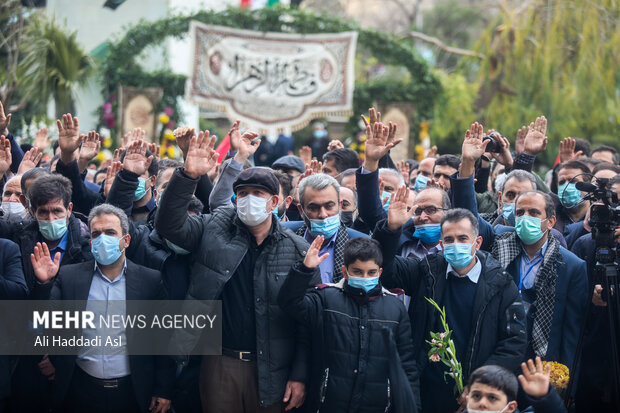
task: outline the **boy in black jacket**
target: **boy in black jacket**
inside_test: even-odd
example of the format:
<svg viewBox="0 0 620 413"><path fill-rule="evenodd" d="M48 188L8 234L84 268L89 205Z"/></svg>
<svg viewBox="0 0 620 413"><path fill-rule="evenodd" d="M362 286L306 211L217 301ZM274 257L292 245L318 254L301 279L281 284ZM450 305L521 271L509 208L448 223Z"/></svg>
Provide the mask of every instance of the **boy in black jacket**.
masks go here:
<svg viewBox="0 0 620 413"><path fill-rule="evenodd" d="M324 237L318 236L311 245L304 260L295 264L280 291L278 301L284 311L293 315L297 321L311 326L313 342L312 370L305 408L309 411L336 412L384 412L392 402L395 412L405 408L414 413L417 409L413 406L419 405L419 384L418 373L414 357L410 324L405 307L396 295L383 288L378 280L381 273L382 256L378 242L363 238L351 239L345 244L343 272L344 278L337 284L319 284L314 291L306 294L308 282L317 270L319 264L329 255L318 256ZM389 360L396 357L400 358L404 374L389 374ZM397 354L390 354L383 335L396 343Z"/></svg>

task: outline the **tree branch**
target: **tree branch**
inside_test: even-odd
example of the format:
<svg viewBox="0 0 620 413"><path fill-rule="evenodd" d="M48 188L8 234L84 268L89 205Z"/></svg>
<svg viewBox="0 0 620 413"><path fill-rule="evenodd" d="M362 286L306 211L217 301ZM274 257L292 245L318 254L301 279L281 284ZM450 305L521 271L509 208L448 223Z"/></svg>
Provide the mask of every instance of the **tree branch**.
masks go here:
<svg viewBox="0 0 620 413"><path fill-rule="evenodd" d="M429 36L423 33L415 31L411 31L404 36L406 38L412 38L420 40L434 45L445 52L457 55L464 56L475 57L479 59L483 59L486 57L484 54L475 52L475 51L448 46L436 37Z"/></svg>

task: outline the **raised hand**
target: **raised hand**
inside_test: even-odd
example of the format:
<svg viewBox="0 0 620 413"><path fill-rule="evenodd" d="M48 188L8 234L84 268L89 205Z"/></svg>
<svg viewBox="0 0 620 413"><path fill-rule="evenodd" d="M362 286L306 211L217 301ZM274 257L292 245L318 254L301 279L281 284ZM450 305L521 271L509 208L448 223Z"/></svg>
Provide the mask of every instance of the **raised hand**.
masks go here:
<svg viewBox="0 0 620 413"><path fill-rule="evenodd" d="M38 131L35 138L34 145L36 147L42 152L49 146L48 133L48 131L47 127L43 127Z"/></svg>
<svg viewBox="0 0 620 413"><path fill-rule="evenodd" d="M146 154L148 144L141 140L136 140L131 143L127 149L125 155L123 162L123 169L134 173L140 176L146 172L150 166L154 158L151 154L147 159Z"/></svg>
<svg viewBox="0 0 620 413"><path fill-rule="evenodd" d="M576 145L576 140L570 137L568 137L560 142L560 148L559 152L560 162L564 162L576 159L583 155L583 151L574 152Z"/></svg>
<svg viewBox="0 0 620 413"><path fill-rule="evenodd" d="M157 161L161 160L160 159L161 147L156 143L148 143L147 148L154 156Z"/></svg>
<svg viewBox="0 0 620 413"><path fill-rule="evenodd" d="M367 139L365 145L365 152L364 169L371 171L375 171L378 167L379 160L388 153L390 149L400 142L394 142L393 135L391 143L389 140L390 135L393 130L390 126L387 126L379 122L372 124L366 123L366 133ZM364 117L362 117L365 123L366 122Z"/></svg>
<svg viewBox="0 0 620 413"><path fill-rule="evenodd" d="M260 139L254 140L259 136L256 132L247 131L242 135L237 138L237 153L235 156L235 161L241 164L245 163L249 157L253 155L256 151L260 145L261 141Z"/></svg>
<svg viewBox="0 0 620 413"><path fill-rule="evenodd" d="M230 151L233 152L238 150L240 145L241 136L240 129L240 120L236 120L231 127L231 128L228 133L228 134L230 138Z"/></svg>
<svg viewBox="0 0 620 413"><path fill-rule="evenodd" d="M173 133L175 137L177 145L182 152L185 157L189 149L189 142L192 137L196 135L195 129L186 126L182 126L174 130Z"/></svg>
<svg viewBox="0 0 620 413"><path fill-rule="evenodd" d="M470 129L466 131L462 147L462 156L463 160L476 161L480 158L485 151L489 141L483 141L484 134L482 125L476 122L471 125Z"/></svg>
<svg viewBox="0 0 620 413"><path fill-rule="evenodd" d="M426 154L425 158L435 157L437 154L438 149L436 145L433 145L428 151Z"/></svg>
<svg viewBox="0 0 620 413"><path fill-rule="evenodd" d="M101 144L100 137L98 133L94 131L90 131L82 140L82 144L79 151L78 160L87 165L92 159L96 157L100 150Z"/></svg>
<svg viewBox="0 0 620 413"><path fill-rule="evenodd" d="M130 144L135 141L140 140L144 140L146 135L146 131L140 128L134 128L133 130L124 134L122 141L122 146L127 148L129 144Z"/></svg>
<svg viewBox="0 0 620 413"><path fill-rule="evenodd" d="M303 146L299 151L299 156L305 164L309 164L311 162L312 158L312 151L310 147L308 146Z"/></svg>
<svg viewBox="0 0 620 413"><path fill-rule="evenodd" d="M530 123L524 142L524 153L535 156L544 151L546 148L548 140L546 135L547 123L546 117L543 116L536 118L535 122Z"/></svg>
<svg viewBox="0 0 620 413"><path fill-rule="evenodd" d="M503 137L500 133L495 132L493 136L497 139L500 146L500 153L491 153L491 156L495 159L501 164L508 168L512 167L513 163L513 159L510 150L510 144L507 138Z"/></svg>
<svg viewBox="0 0 620 413"><path fill-rule="evenodd" d="M215 165L207 174L207 176L211 182L215 182L219 174L221 167L221 162L217 162L217 159Z"/></svg>
<svg viewBox="0 0 620 413"><path fill-rule="evenodd" d="M31 169L35 168L41 160L43 154L38 152L38 147L33 147L25 153L20 164L18 168L18 174L23 174Z"/></svg>
<svg viewBox="0 0 620 413"><path fill-rule="evenodd" d="M328 151L332 151L332 150L344 148L344 146L342 142L338 140L331 140L328 146Z"/></svg>
<svg viewBox="0 0 620 413"><path fill-rule="evenodd" d="M66 114L62 116L62 121L57 119L57 125L59 133L58 143L62 153L68 154L72 157L74 152L79 148L81 141L79 131L79 122L77 117L73 118L71 114Z"/></svg>
<svg viewBox="0 0 620 413"><path fill-rule="evenodd" d="M192 137L190 141L188 152L185 161L185 174L192 178L196 179L212 170L215 166L219 155L214 149L216 138L215 136L210 137L209 131L199 132L198 137Z"/></svg>
<svg viewBox="0 0 620 413"><path fill-rule="evenodd" d="M521 154L524 150L525 142L525 138L527 134L527 126L522 126L517 132L515 144L515 153L517 156Z"/></svg>
<svg viewBox="0 0 620 413"><path fill-rule="evenodd" d="M41 283L45 283L55 277L58 271L61 255L60 251L56 253L53 259L51 258L49 249L46 243L38 243L35 245L33 253L30 256L34 274Z"/></svg>
<svg viewBox="0 0 620 413"><path fill-rule="evenodd" d="M106 171L106 176L104 184L104 195L107 197L114 181L119 171L123 169L123 164L118 161L113 161Z"/></svg>
<svg viewBox="0 0 620 413"><path fill-rule="evenodd" d="M316 268L323 261L329 256L329 252L319 257L320 250L322 245L324 241L324 236L321 235L316 237L310 246L307 252L303 262L307 268Z"/></svg>
<svg viewBox="0 0 620 413"><path fill-rule="evenodd" d="M410 182L410 164L403 160L396 162L396 164L397 168L405 180L407 184Z"/></svg>
<svg viewBox="0 0 620 413"><path fill-rule="evenodd" d="M310 170L314 173L321 173L322 171L323 164L315 159L313 159L309 163L305 165L306 171Z"/></svg>
<svg viewBox="0 0 620 413"><path fill-rule="evenodd" d="M124 147L122 147L114 150L113 156L112 158L112 162L119 162L121 161L121 157L125 150Z"/></svg>
<svg viewBox="0 0 620 413"><path fill-rule="evenodd" d="M6 139L4 135L0 135L0 178L8 171L10 167L12 162L12 158L10 140Z"/></svg>
<svg viewBox="0 0 620 413"><path fill-rule="evenodd" d="M5 113L3 105L1 101L0 102L0 134L7 136L8 134L8 126L9 126L12 115L12 114L5 115Z"/></svg>
<svg viewBox="0 0 620 413"><path fill-rule="evenodd" d="M398 229L401 227L413 216L414 208L412 208L408 211L407 205L410 189L403 185L402 187L398 188L396 192L392 194L388 210L388 219L387 224L389 229L393 231Z"/></svg>
<svg viewBox="0 0 620 413"><path fill-rule="evenodd" d="M381 113L377 111L374 107L370 107L372 108L369 108L369 123L372 127L375 123L379 122L380 124L381 120ZM364 116L364 122L366 125L368 124Z"/></svg>
<svg viewBox="0 0 620 413"><path fill-rule="evenodd" d="M518 376L518 379L525 393L534 398L541 398L549 392L549 386L551 366L549 363L544 370L543 368L543 364L540 357L536 357L536 365L531 358L525 363L521 363L521 367L523 374Z"/></svg>

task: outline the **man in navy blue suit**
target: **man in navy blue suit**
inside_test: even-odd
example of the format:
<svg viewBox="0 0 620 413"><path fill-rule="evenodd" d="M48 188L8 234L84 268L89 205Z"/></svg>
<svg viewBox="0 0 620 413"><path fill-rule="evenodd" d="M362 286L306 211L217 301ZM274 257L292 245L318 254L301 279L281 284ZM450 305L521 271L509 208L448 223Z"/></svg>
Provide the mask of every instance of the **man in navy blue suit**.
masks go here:
<svg viewBox="0 0 620 413"><path fill-rule="evenodd" d="M520 193L515 202L515 228L498 234L491 225L480 219L480 233L484 240L481 248L489 250L512 277L521 294L527 310L528 344L527 359L536 356L571 366L575 356L580 329L588 298L588 288L585 262L561 246L557 239L549 235L556 222L554 203L548 194L538 191L526 191ZM466 133L462 148L462 163L457 177L452 177L454 182L468 180L469 184L460 186L461 190L453 191L454 205L459 206L467 202L463 198L473 194L473 175L475 162L484 152L488 141L483 141L483 127L475 122ZM543 140L546 123L540 118L530 128L526 141Z"/></svg>

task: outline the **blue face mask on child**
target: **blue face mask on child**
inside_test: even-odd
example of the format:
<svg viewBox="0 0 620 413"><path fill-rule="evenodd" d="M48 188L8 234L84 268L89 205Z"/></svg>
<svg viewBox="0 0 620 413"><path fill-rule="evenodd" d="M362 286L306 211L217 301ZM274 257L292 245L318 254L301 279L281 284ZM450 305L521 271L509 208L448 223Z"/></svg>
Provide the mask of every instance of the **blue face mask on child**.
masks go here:
<svg viewBox="0 0 620 413"><path fill-rule="evenodd" d="M379 276L375 277L361 277L349 276L347 282L351 287L362 289L366 292L368 292L377 286L379 281Z"/></svg>

